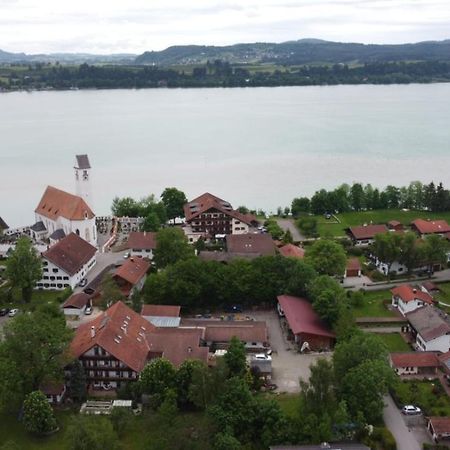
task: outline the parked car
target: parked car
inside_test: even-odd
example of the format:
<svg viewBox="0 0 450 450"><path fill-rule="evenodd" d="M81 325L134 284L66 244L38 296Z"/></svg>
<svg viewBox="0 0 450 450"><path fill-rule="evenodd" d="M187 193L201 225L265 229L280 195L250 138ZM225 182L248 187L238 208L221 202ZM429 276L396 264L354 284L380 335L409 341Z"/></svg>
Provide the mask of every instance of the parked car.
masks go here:
<svg viewBox="0 0 450 450"><path fill-rule="evenodd" d="M93 308L91 306L87 306L89 307L86 307L84 314L87 315L91 315L93 311Z"/></svg>
<svg viewBox="0 0 450 450"><path fill-rule="evenodd" d="M82 291L85 293L89 295L93 295L95 292L96 291L92 288L88 287L89 288L86 288Z"/></svg>
<svg viewBox="0 0 450 450"><path fill-rule="evenodd" d="M0 310L0 316L6 316L9 312L10 310L7 308L3 308L1 309Z"/></svg>
<svg viewBox="0 0 450 450"><path fill-rule="evenodd" d="M79 286L82 287L86 286L88 282L89 281L85 278L84 278L79 282Z"/></svg>
<svg viewBox="0 0 450 450"><path fill-rule="evenodd" d="M128 259L130 256L130 252L126 252L123 256L124 259Z"/></svg>
<svg viewBox="0 0 450 450"><path fill-rule="evenodd" d="M9 317L13 317L17 314L19 310L17 309L11 309L8 314Z"/></svg>
<svg viewBox="0 0 450 450"><path fill-rule="evenodd" d="M421 409L420 408L413 405L405 405L402 409L402 413L406 415L417 415L422 413Z"/></svg>

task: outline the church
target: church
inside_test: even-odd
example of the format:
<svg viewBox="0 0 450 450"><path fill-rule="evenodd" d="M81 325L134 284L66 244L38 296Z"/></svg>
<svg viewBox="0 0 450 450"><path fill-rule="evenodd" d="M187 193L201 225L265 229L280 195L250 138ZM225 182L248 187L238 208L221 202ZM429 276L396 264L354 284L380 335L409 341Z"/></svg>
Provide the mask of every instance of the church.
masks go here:
<svg viewBox="0 0 450 450"><path fill-rule="evenodd" d="M32 233L34 238L38 240L49 239L50 244L54 244L70 234L74 233L79 236L93 246L97 246L97 232L96 228L95 215L91 208L92 202L92 197L90 181L90 173L91 167L87 155L76 155L76 161L75 168L76 195L64 191L51 186L47 187L35 211L35 223L31 228Z"/></svg>

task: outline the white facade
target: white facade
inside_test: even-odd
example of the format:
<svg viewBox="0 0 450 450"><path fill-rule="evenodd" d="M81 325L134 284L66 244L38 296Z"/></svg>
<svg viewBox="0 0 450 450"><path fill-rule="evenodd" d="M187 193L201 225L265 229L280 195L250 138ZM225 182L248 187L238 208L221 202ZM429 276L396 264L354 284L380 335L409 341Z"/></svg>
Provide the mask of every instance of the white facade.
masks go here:
<svg viewBox="0 0 450 450"><path fill-rule="evenodd" d="M392 296L392 300L391 302L392 306L397 307L400 313L404 316L408 313L412 312L419 308L426 306L428 304L419 299L415 299L407 302L404 302L400 297L396 296Z"/></svg>
<svg viewBox="0 0 450 450"><path fill-rule="evenodd" d="M152 260L154 255L153 253L153 249L145 249L132 248L130 251L131 256L136 256Z"/></svg>
<svg viewBox="0 0 450 450"><path fill-rule="evenodd" d="M68 287L75 288L82 279L83 279L96 263L96 255L94 255L78 272L71 276L62 269L50 261L49 261L43 257L43 278L37 282L36 287L40 289L62 290Z"/></svg>
<svg viewBox="0 0 450 450"><path fill-rule="evenodd" d="M76 195L82 198L91 209L93 209L93 201L90 176L91 178L90 172L91 168L82 168L74 167L75 171Z"/></svg>
<svg viewBox="0 0 450 450"><path fill-rule="evenodd" d="M416 343L419 350L424 351L439 351L443 353L450 351L450 335L442 335L434 339L428 341L428 342L423 339L419 332L416 337Z"/></svg>
<svg viewBox="0 0 450 450"><path fill-rule="evenodd" d="M249 225L237 219L233 218L232 219L232 234L247 234L249 231Z"/></svg>

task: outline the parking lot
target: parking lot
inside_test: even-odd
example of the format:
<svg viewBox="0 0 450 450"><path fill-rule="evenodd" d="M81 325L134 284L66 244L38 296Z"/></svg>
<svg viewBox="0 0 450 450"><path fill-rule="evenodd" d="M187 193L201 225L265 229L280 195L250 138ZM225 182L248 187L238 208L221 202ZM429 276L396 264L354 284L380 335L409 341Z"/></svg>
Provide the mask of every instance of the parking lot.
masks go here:
<svg viewBox="0 0 450 450"><path fill-rule="evenodd" d="M273 351L272 358L272 381L278 385L278 392L298 393L300 389L299 386L299 377L308 381L310 374L310 365L315 363L320 358L331 358L331 353L318 353L300 354L291 343L286 340L281 328L277 312L275 310L271 311L253 312L249 315L256 320L266 321L268 329L269 339L270 344Z"/></svg>

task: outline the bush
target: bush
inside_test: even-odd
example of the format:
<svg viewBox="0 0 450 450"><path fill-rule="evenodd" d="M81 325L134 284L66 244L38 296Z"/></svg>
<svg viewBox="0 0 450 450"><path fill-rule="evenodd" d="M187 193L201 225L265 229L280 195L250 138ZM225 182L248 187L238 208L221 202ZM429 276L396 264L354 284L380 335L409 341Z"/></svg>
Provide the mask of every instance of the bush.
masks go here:
<svg viewBox="0 0 450 450"><path fill-rule="evenodd" d="M432 444L424 443L423 446L423 450L448 450L448 446L444 445L436 444Z"/></svg>
<svg viewBox="0 0 450 450"><path fill-rule="evenodd" d="M34 391L26 396L23 406L23 421L26 430L32 433L39 434L46 434L53 431L57 428L56 421L52 409L47 400L46 396L40 391Z"/></svg>
<svg viewBox="0 0 450 450"><path fill-rule="evenodd" d="M347 253L350 257L351 256L359 257L363 255L363 251L361 248L357 247L351 247L347 248ZM345 249L345 244L344 247Z"/></svg>
<svg viewBox="0 0 450 450"><path fill-rule="evenodd" d="M370 274L370 279L371 277L372 281L377 282L386 281L386 276L381 273L377 269Z"/></svg>
<svg viewBox="0 0 450 450"><path fill-rule="evenodd" d="M375 427L372 434L363 440L363 443L370 447L371 449L376 450L396 450L397 448L395 439L390 431L385 427Z"/></svg>

